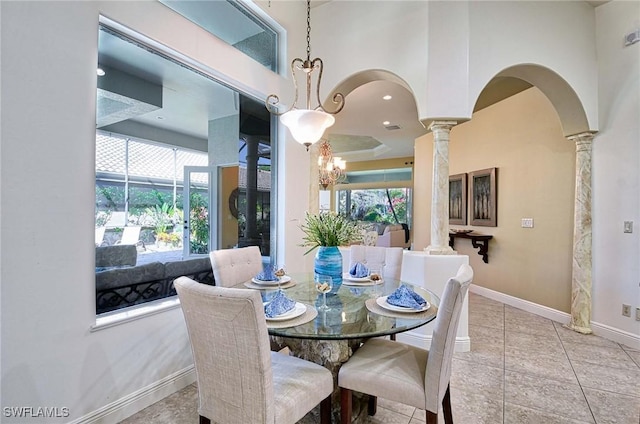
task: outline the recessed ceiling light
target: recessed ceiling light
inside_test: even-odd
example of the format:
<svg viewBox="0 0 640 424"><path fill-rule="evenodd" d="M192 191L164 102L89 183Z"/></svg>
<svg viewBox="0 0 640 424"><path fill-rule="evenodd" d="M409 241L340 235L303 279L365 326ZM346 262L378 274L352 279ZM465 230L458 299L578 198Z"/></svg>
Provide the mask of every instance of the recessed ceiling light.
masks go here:
<svg viewBox="0 0 640 424"><path fill-rule="evenodd" d="M101 68L97 68L97 75L99 76L103 76L105 75L105 71Z"/></svg>
<svg viewBox="0 0 640 424"><path fill-rule="evenodd" d="M390 95L385 95L384 97L383 95L383 100L388 100L392 99L392 96Z"/></svg>
<svg viewBox="0 0 640 424"><path fill-rule="evenodd" d="M384 121L383 124L385 126L389 125L390 123L390 121Z"/></svg>

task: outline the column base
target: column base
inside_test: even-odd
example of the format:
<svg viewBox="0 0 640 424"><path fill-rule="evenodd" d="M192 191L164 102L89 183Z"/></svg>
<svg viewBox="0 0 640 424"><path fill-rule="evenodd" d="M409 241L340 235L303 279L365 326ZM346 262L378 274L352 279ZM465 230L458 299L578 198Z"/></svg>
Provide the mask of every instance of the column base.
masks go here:
<svg viewBox="0 0 640 424"><path fill-rule="evenodd" d="M591 328L583 327L575 325L575 324L570 323L565 325L564 326L564 327L571 330L585 335L592 334L593 332Z"/></svg>
<svg viewBox="0 0 640 424"><path fill-rule="evenodd" d="M457 255L458 253L449 246L431 246L431 245L424 249L424 252L430 255Z"/></svg>

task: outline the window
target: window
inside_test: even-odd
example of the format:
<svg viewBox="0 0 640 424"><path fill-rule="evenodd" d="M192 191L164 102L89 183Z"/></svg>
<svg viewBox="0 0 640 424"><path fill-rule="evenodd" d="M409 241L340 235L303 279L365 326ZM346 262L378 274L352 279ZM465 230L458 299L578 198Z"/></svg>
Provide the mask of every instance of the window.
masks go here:
<svg viewBox="0 0 640 424"><path fill-rule="evenodd" d="M177 276L186 275L204 283L213 284L213 279L208 254L213 249L257 245L265 257L275 254L270 236L275 228L275 193L276 173L272 164L275 143L271 142L271 118L262 101L253 99L174 59L178 55L170 55L155 50L144 43L105 25L100 25L98 67L104 71L98 78L96 133L95 225L96 229L96 314L104 314L124 308L174 296L173 281Z"/></svg>
<svg viewBox="0 0 640 424"><path fill-rule="evenodd" d="M346 178L347 182L336 187L336 208L338 213L346 215L353 219L364 223L393 224L406 224L411 228L412 220L412 168L399 168L395 169L378 169L347 172Z"/></svg>
<svg viewBox="0 0 640 424"><path fill-rule="evenodd" d="M182 245L181 223L183 184L183 170L185 166L207 166L207 153L187 151L183 149L156 145L123 136L97 131L96 138L96 227L105 227L105 233L99 245L114 245L121 239L123 226L139 226L144 228L138 239L146 245L154 245L159 238L170 243L160 243L163 248L171 246L176 250ZM206 180L200 179L198 183L202 186L206 185Z"/></svg>
<svg viewBox="0 0 640 424"><path fill-rule="evenodd" d="M351 219L364 222L393 224L400 223L410 224L411 198L411 188L386 188L384 189L365 189L343 190L338 191L338 212L351 217Z"/></svg>
<svg viewBox="0 0 640 424"><path fill-rule="evenodd" d="M190 1L160 0L163 4L172 9L197 25L221 39L273 71L277 72L278 34L273 28L253 13L243 4L237 1Z"/></svg>

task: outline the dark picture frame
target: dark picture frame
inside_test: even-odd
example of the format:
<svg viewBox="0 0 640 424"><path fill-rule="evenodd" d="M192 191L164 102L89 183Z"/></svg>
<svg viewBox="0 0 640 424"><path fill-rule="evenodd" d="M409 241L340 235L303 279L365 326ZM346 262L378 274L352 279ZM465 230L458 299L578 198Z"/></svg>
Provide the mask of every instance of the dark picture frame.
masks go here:
<svg viewBox="0 0 640 424"><path fill-rule="evenodd" d="M468 173L471 196L471 201L470 224L476 226L482 226L497 227L497 187L496 182L497 168L489 168Z"/></svg>
<svg viewBox="0 0 640 424"><path fill-rule="evenodd" d="M467 225L467 173L463 173L449 176L449 225Z"/></svg>

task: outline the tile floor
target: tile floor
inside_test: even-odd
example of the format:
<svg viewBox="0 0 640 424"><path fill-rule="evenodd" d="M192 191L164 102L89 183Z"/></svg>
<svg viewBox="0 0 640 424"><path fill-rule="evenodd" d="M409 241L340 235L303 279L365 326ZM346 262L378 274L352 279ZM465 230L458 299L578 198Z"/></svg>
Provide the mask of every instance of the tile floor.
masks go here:
<svg viewBox="0 0 640 424"><path fill-rule="evenodd" d="M571 331L554 322L478 295L469 293L469 331L472 341L471 352L454 354L451 384L452 409L456 424L606 424L640 424L640 352L594 335L585 336ZM123 421L126 424L180 424L197 423L197 387L193 384ZM379 398L378 414L370 418L370 423L416 424L425 422L425 411ZM305 418L301 423L312 424L313 420Z"/></svg>

